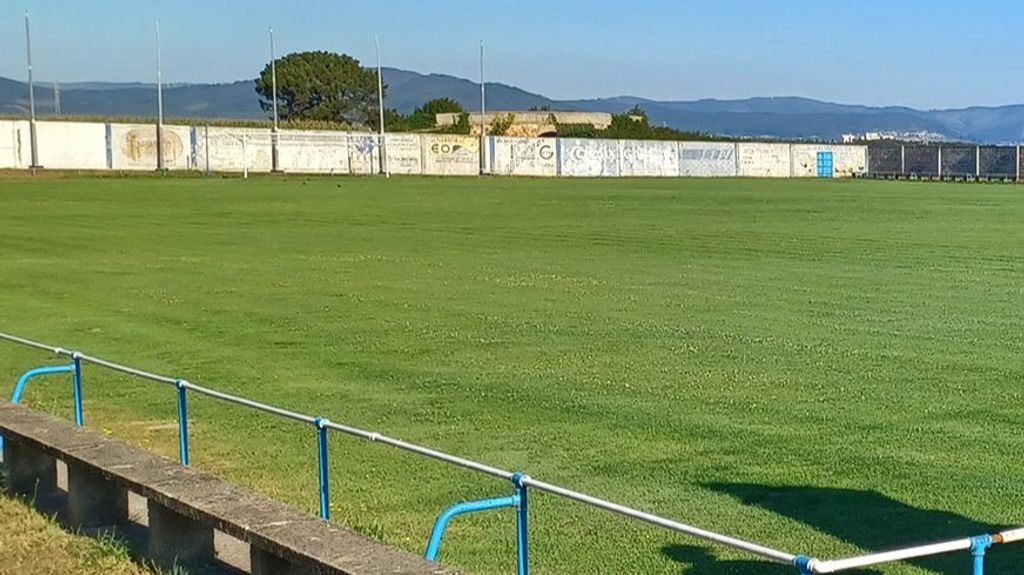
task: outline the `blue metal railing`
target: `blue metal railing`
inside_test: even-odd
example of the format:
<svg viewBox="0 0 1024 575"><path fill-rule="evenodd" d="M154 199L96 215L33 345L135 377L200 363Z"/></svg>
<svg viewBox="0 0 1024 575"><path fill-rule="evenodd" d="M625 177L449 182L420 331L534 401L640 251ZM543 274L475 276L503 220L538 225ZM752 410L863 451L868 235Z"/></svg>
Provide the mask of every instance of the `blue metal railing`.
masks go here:
<svg viewBox="0 0 1024 575"><path fill-rule="evenodd" d="M445 530L451 519L461 515L503 508L518 507L520 503L520 499L518 495L487 499L459 503L448 508L437 518L430 534L425 556L429 560L436 560Z"/></svg>
<svg viewBox="0 0 1024 575"><path fill-rule="evenodd" d="M189 454L188 431L187 392L186 382L183 380L178 380L174 383L177 390L177 407L179 430L179 460L183 465L188 466L190 459Z"/></svg>
<svg viewBox="0 0 1024 575"><path fill-rule="evenodd" d="M74 413L76 425L83 426L83 415L81 389L81 366L77 360L70 364L38 367L28 370L19 377L12 392L11 403L16 404L21 402L24 392L30 380L38 376L66 373L72 373L74 393ZM0 435L0 451L3 447L4 439Z"/></svg>
<svg viewBox="0 0 1024 575"><path fill-rule="evenodd" d="M325 520L329 519L330 512L329 503L329 472L327 435L328 429L326 426L330 421L322 418L318 417L313 421L316 428L317 439L319 502L320 517Z"/></svg>
<svg viewBox="0 0 1024 575"><path fill-rule="evenodd" d="M993 544L1010 543L1024 540L1024 528L920 546L829 561L823 561L803 555L794 555L754 543L665 518L535 479L520 472L511 472L387 436L229 394L193 384L183 379L172 378L0 332L0 339L72 358L72 364L36 368L21 375L15 387L11 402L18 404L28 380L39 375L72 372L76 424L83 425L82 392L82 363L88 363L149 380L172 385L176 388L179 429L179 458L182 464L189 465L188 391L312 425L316 429L318 470L319 516L328 521L330 512L329 471L327 434L332 430L373 442L380 443L511 482L516 490L513 496L457 504L445 510L437 519L431 532L425 556L431 560L436 560L447 523L457 515L513 506L516 512L517 575L529 575L528 512L528 494L529 488L629 517L672 531L728 546L775 562L793 565L801 575L831 573L884 563L962 550L971 550L974 575L983 575L986 550Z"/></svg>

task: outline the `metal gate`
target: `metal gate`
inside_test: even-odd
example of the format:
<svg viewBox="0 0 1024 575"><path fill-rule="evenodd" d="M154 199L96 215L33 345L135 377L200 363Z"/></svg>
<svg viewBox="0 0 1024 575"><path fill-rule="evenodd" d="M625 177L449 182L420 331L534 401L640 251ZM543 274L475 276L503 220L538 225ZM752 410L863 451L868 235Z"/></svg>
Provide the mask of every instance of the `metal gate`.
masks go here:
<svg viewBox="0 0 1024 575"><path fill-rule="evenodd" d="M817 176L820 178L832 178L834 173L834 169L833 152L830 151L826 152L817 152Z"/></svg>

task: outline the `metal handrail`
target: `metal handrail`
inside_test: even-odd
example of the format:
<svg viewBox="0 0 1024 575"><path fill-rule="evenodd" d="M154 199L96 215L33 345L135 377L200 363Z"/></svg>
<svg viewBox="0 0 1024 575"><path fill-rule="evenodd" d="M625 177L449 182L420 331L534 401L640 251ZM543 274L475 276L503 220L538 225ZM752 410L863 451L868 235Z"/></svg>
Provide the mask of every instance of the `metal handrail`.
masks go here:
<svg viewBox="0 0 1024 575"><path fill-rule="evenodd" d="M314 424L317 418L316 417L277 407L267 404L251 400L231 394L218 391L197 385L191 383L185 380L172 380L180 385L180 387L217 399L247 407L286 418L310 424Z"/></svg>
<svg viewBox="0 0 1024 575"><path fill-rule="evenodd" d="M325 423L326 427L355 437L359 437L368 441L386 444L403 450L418 454L501 479L511 480L515 473L425 447L387 436L379 433L366 431L361 429L329 421Z"/></svg>
<svg viewBox="0 0 1024 575"><path fill-rule="evenodd" d="M554 495L642 520L667 529L727 545L782 563L792 563L796 555L775 550L750 542L705 530L544 482L524 477L523 483ZM77 352L0 332L1 339L62 355L78 357L81 361L153 381L174 385L214 398L309 424L316 424L318 418L194 384L185 380L157 374ZM325 420L321 420L323 427L374 442L388 445L497 478L511 480L516 473L391 437L383 434Z"/></svg>
<svg viewBox="0 0 1024 575"><path fill-rule="evenodd" d="M63 348L0 332L0 339L53 353L152 381L173 385L178 389L182 463L188 464L186 414L184 391L190 390L203 395L315 426L317 430L321 497L320 503L321 515L326 520L329 510L327 496L327 467L326 430L330 429L369 441L384 444L497 478L513 481L523 504L521 529L525 531L525 496L527 487L645 522L664 529L735 548L772 561L793 565L803 574L824 574L884 563L968 549L973 550L975 575L981 575L985 549L994 544L1024 541L1024 527L950 541L826 561L802 555L795 555L741 539L686 524L532 478L521 473L509 471L374 432L286 409L197 385L181 379L164 376ZM525 537L521 537L519 574L526 573Z"/></svg>
<svg viewBox="0 0 1024 575"><path fill-rule="evenodd" d="M779 563L794 563L795 555L750 542L678 522L608 501L531 478L526 476L522 482L528 486L555 495L646 522L659 527L729 546Z"/></svg>

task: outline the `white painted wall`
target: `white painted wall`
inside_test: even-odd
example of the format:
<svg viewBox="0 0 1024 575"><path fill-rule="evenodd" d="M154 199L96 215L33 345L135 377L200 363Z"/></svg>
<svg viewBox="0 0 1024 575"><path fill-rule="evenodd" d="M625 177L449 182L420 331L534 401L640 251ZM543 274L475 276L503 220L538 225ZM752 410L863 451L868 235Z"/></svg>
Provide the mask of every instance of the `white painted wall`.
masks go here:
<svg viewBox="0 0 1024 575"><path fill-rule="evenodd" d="M38 152L39 164L45 168L58 169L77 169L98 170L107 169L106 140L106 124L96 123L68 122L48 122L37 122ZM28 138L24 137L24 157L30 162L30 152L28 148Z"/></svg>
<svg viewBox="0 0 1024 575"><path fill-rule="evenodd" d="M423 173L433 175L478 175L480 171L480 139L472 136L458 135L440 135L422 134Z"/></svg>
<svg viewBox="0 0 1024 575"><path fill-rule="evenodd" d="M272 167L270 130L266 129L226 127L197 127L196 148L197 167L202 170L206 170L207 154L209 148L209 167L210 171L241 172L246 164L250 172L270 172Z"/></svg>
<svg viewBox="0 0 1024 575"><path fill-rule="evenodd" d="M394 174L423 174L423 151L421 137L416 134L387 134L385 142L385 155L387 160L386 164L389 171Z"/></svg>
<svg viewBox="0 0 1024 575"><path fill-rule="evenodd" d="M156 126L152 124L110 124L110 167L119 170L157 170L157 149ZM193 169L193 146L190 127L165 125L163 131L163 143L164 165L166 169L175 170Z"/></svg>
<svg viewBox="0 0 1024 575"><path fill-rule="evenodd" d="M867 168L867 146L814 144L793 144L792 149L793 177L817 177L817 152L833 152L834 177L851 177L856 174L865 172Z"/></svg>
<svg viewBox="0 0 1024 575"><path fill-rule="evenodd" d="M627 177L666 177L679 175L679 154L677 142L663 141L621 140L619 144L620 150L620 176Z"/></svg>
<svg viewBox="0 0 1024 575"><path fill-rule="evenodd" d="M867 169L867 146L758 143L692 142L494 137L487 139L487 162L498 175L593 177L641 176L746 177L815 177L818 151L832 151L837 178L862 173ZM151 125L111 124L107 133L107 124L39 121L39 160L45 169L156 169L155 127ZM271 171L271 132L264 128L194 127L176 126L164 126L165 165L172 170L206 169L207 150L212 171L241 172L246 164L251 172ZM279 135L280 169L289 173L379 174L380 152L377 134L324 131L282 130ZM480 140L474 136L427 134L388 134L390 171L397 174L476 175L480 172ZM28 121L0 121L0 168L27 168L30 161Z"/></svg>
<svg viewBox="0 0 1024 575"><path fill-rule="evenodd" d="M501 136L491 138L490 143L492 154L492 169L494 174L526 176L557 176L557 144L555 138L522 138Z"/></svg>
<svg viewBox="0 0 1024 575"><path fill-rule="evenodd" d="M679 175L686 177L731 177L737 175L736 144L727 142L679 142Z"/></svg>
<svg viewBox="0 0 1024 575"><path fill-rule="evenodd" d="M28 147L28 133L29 123L20 121L8 121L0 120L0 169L13 169L27 167L27 162L21 161L22 151L26 156L29 152Z"/></svg>
<svg viewBox="0 0 1024 575"><path fill-rule="evenodd" d="M357 175L367 175L379 173L380 163L380 149L378 143L378 138L377 134L351 133L348 136L348 142L350 173Z"/></svg>
<svg viewBox="0 0 1024 575"><path fill-rule="evenodd" d="M348 133L318 131L279 130L278 137L279 168L286 173L349 174Z"/></svg>
<svg viewBox="0 0 1024 575"><path fill-rule="evenodd" d="M784 178L790 176L790 144L762 143L739 143L738 147L739 159L739 175L746 177L765 177Z"/></svg>
<svg viewBox="0 0 1024 575"><path fill-rule="evenodd" d="M560 175L571 177L619 177L619 142L615 140L605 140L564 138L559 140L560 155Z"/></svg>

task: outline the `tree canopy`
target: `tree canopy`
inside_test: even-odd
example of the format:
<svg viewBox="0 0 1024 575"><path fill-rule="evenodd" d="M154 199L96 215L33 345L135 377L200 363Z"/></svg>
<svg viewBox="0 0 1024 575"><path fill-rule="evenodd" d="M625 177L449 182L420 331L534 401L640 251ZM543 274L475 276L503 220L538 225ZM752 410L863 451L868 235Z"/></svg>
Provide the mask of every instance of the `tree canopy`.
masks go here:
<svg viewBox="0 0 1024 575"><path fill-rule="evenodd" d="M363 124L369 123L377 113L377 71L363 68L358 60L348 55L321 51L288 54L276 60L278 115L283 120L316 120ZM268 111L273 108L272 71L269 61L256 81L256 91L261 97L261 106Z"/></svg>
<svg viewBox="0 0 1024 575"><path fill-rule="evenodd" d="M462 105L453 99L445 97L432 100L415 109L410 115L406 116L393 109L386 109L385 114L385 123L389 131L427 131L457 133L469 133L468 118ZM436 122L436 115L443 113L454 113L459 114L459 118L455 125L442 128L438 128ZM370 125L376 129L378 125L377 118L371 118Z"/></svg>
<svg viewBox="0 0 1024 575"><path fill-rule="evenodd" d="M636 105L621 114L613 114L609 126L604 129L598 129L592 124L559 124L556 119L552 118L558 137L652 140L712 140L717 139L707 134L703 134L699 132L690 132L664 126L652 126L647 112L640 105Z"/></svg>

